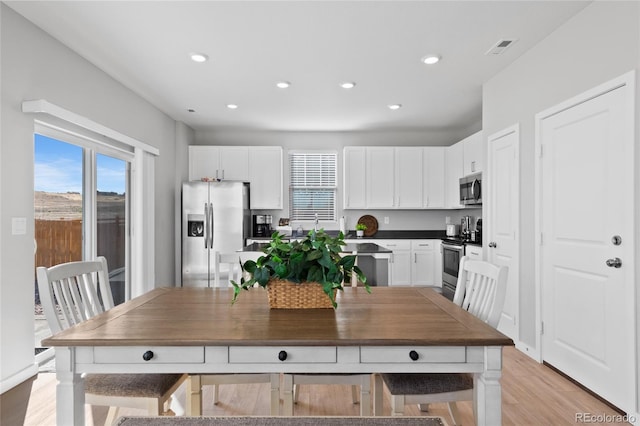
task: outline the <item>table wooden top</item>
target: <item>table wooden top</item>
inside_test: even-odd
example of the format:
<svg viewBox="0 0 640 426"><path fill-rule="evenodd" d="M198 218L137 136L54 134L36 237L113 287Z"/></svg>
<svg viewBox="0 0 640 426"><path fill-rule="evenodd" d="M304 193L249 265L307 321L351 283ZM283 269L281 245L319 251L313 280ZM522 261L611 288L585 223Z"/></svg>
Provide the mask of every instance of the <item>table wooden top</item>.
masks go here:
<svg viewBox="0 0 640 426"><path fill-rule="evenodd" d="M337 296L338 309L276 310L269 309L266 290L259 288L243 291L235 305L231 305L232 289L194 288L159 288L116 307L79 325L52 336L41 343L46 346L135 346L140 345L173 346L386 346L412 345L435 346L502 346L514 344L512 340L457 306L431 289L403 287L373 287L370 295L362 288L347 288Z"/></svg>

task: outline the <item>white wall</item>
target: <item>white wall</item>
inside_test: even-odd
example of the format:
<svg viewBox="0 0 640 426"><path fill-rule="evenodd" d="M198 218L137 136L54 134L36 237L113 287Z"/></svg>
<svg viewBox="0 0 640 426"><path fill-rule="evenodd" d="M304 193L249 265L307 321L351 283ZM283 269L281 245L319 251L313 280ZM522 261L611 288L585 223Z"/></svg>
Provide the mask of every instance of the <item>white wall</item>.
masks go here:
<svg viewBox="0 0 640 426"><path fill-rule="evenodd" d="M175 156L176 122L79 56L2 4L1 9L1 133L0 184L2 203L0 207L0 305L0 382L3 390L23 370L33 365L34 239L33 194L33 115L20 112L23 100L44 99L99 123L158 148L161 154L156 160L155 225L156 281L166 285L174 282L174 263L168 260L174 257L175 189L176 177ZM13 217L27 218L27 231L25 235L11 235L11 221Z"/></svg>
<svg viewBox="0 0 640 426"><path fill-rule="evenodd" d="M520 315L519 330L521 343L535 349L535 311L534 257L535 253L534 236L535 211L534 198L534 147L535 141L534 118L535 114L575 95L638 67L640 63L640 5L636 2L613 2L594 2L484 85L483 90L483 128L485 135L490 135L516 123L520 123L521 144L520 149L520 217L521 229L520 260Z"/></svg>
<svg viewBox="0 0 640 426"><path fill-rule="evenodd" d="M196 145L275 145L284 147L285 184L285 201L283 211L264 211L272 215L275 224L279 217L288 217L288 188L287 184L289 177L287 160L289 150L335 150L338 154L338 177L339 181L338 196L338 217L346 216L348 229L353 229L359 217L365 214L373 215L378 221L380 230L444 230L446 217L450 217L453 223L459 223L461 216L465 214L481 216L481 210L476 209L459 211L443 210L342 210L343 197L341 185L342 179L342 151L345 146L449 146L480 130L480 122L467 128L456 129L365 131L349 132L293 132L259 131L232 129L201 131L196 131ZM320 223L326 229L338 229L338 222L333 223ZM302 223L304 229L309 229L311 223ZM383 224L384 216L389 217L389 224ZM299 224L293 223L294 229Z"/></svg>

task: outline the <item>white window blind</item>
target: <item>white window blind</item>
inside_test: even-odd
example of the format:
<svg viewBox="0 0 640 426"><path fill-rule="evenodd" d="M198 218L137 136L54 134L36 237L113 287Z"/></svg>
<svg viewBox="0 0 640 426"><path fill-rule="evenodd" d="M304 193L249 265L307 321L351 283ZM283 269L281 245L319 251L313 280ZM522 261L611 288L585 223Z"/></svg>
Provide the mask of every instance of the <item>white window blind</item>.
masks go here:
<svg viewBox="0 0 640 426"><path fill-rule="evenodd" d="M337 153L297 153L293 152L289 154L290 172L290 219L299 221L314 220L316 212L320 221L336 221L337 169Z"/></svg>

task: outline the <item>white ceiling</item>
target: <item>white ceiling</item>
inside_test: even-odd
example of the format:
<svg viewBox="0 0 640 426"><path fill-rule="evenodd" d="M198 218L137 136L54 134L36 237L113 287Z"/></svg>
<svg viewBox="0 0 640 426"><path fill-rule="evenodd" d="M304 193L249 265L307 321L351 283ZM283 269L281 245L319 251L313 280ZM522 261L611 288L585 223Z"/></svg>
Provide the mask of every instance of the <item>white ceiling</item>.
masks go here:
<svg viewBox="0 0 640 426"><path fill-rule="evenodd" d="M68 1L7 1L10 7L172 117L198 130L220 127L280 130L366 130L385 129L440 130L465 128L481 122L481 85L586 6L590 2L568 1L244 1L100 1L96 2ZM484 55L489 48L504 37L519 39L502 56ZM443 58L436 66L425 66L420 59L430 52ZM190 61L190 52L201 52L209 55L209 62L200 64ZM291 81L290 89L277 89L275 83L282 80ZM355 89L345 90L338 85L344 81L355 81ZM403 104L400 110L390 111L386 105ZM225 108L230 102L240 106L235 111Z"/></svg>

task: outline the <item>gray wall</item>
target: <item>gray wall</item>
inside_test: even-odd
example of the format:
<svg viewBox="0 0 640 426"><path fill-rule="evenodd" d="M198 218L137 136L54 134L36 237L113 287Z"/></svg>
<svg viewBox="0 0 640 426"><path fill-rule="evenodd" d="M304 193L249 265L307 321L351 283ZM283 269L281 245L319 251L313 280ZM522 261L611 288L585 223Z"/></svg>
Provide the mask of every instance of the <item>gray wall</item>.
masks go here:
<svg viewBox="0 0 640 426"><path fill-rule="evenodd" d="M520 341L535 349L535 314L537 308L535 304L534 262L535 249L534 230L536 211L534 201L534 151L535 139L534 118L535 114L578 94L638 67L640 63L640 10L638 2L594 2L484 85L483 90L483 130L486 137L516 123L520 123L520 221L521 225L520 256Z"/></svg>
<svg viewBox="0 0 640 426"><path fill-rule="evenodd" d="M2 339L0 350L0 378L2 382L33 365L34 223L33 206L34 160L33 147L34 115L21 113L21 103L25 100L44 99L99 123L158 148L161 156L156 159L155 226L156 257L155 274L158 283L166 284L174 282L174 263L168 260L174 257L175 189L176 178L175 155L176 125L175 121L11 10L2 3L1 8L1 140L0 177L2 200L0 211L1 252L0 265L0 332ZM27 235L11 235L11 220L14 216L27 218Z"/></svg>

